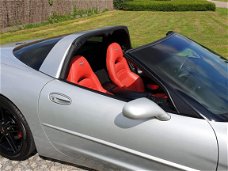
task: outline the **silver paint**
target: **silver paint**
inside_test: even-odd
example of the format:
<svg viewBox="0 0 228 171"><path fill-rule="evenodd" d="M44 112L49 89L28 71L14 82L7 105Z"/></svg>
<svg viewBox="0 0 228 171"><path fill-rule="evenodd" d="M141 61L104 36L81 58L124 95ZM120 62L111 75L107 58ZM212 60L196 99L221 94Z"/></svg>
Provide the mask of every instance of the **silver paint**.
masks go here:
<svg viewBox="0 0 228 171"><path fill-rule="evenodd" d="M138 98L140 99L133 100L124 106L122 111L123 115L131 119L149 119L156 118L162 121L166 121L170 119L170 115L166 113L163 109L154 102L153 101L146 98Z"/></svg>
<svg viewBox="0 0 228 171"><path fill-rule="evenodd" d="M93 141L89 141L85 137L89 136L112 144L115 144L122 148L126 147L136 152L144 153L151 156L183 166L199 170L216 170L216 165L218 152L216 138L213 131L207 121L200 119L196 119L177 115L170 113L171 117L170 121L160 121L156 119L137 120L126 118L122 113L122 109L126 103L118 100L65 83L58 80L54 80L45 86L41 93L40 100L40 122L44 125L44 129L49 139L54 147L69 157L76 158L80 150L80 156L91 157L96 156L97 159L105 158L109 162L115 161L120 167L124 167L121 161L125 161L134 168L146 170L156 169L180 169L173 166L167 167L166 163L161 163L143 158L136 153L130 154L106 145ZM50 101L47 95L53 92L60 92L73 100L70 106L58 105ZM67 130L72 133L70 134L61 130ZM78 133L84 136L76 136ZM86 152L81 154L81 151ZM53 127L46 127L50 125ZM58 130L53 128L59 128Z"/></svg>

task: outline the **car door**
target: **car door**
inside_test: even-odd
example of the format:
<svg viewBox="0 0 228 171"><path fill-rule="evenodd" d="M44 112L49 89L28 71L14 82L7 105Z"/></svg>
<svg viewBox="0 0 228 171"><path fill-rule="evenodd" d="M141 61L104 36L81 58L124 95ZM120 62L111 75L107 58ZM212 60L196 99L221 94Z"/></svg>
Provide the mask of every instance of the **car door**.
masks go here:
<svg viewBox="0 0 228 171"><path fill-rule="evenodd" d="M40 121L50 141L53 145L57 149L66 155L76 159L80 161L80 156L85 156L89 158L95 158L126 168L134 170L144 169L151 170L168 170L172 169L179 170L188 170L192 169L207 170L216 170L218 152L216 138L212 129L206 120L176 115L171 113L171 119L167 121L161 121L156 119L140 120L128 119L122 114L122 110L126 102L76 86L58 80L54 80L46 85L41 92L39 103L39 113Z"/></svg>

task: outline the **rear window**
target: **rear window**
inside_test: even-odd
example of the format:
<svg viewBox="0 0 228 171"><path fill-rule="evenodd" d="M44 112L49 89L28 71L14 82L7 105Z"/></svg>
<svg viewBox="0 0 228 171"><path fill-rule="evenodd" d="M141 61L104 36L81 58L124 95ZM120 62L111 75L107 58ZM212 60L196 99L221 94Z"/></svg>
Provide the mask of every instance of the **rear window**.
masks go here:
<svg viewBox="0 0 228 171"><path fill-rule="evenodd" d="M32 68L36 70L39 70L43 62L51 50L55 45L61 38L62 37L57 37L59 38L55 38L44 40L34 42L20 46L14 49L14 55L21 61Z"/></svg>

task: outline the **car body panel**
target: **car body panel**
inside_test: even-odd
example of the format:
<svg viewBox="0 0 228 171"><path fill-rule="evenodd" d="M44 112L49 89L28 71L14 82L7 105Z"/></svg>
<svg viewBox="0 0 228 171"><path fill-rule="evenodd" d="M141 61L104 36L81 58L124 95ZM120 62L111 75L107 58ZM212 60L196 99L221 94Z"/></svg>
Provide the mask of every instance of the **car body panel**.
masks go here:
<svg viewBox="0 0 228 171"><path fill-rule="evenodd" d="M227 166L228 160L228 137L227 139L228 133L228 123L223 123L215 122L211 121L210 124L211 124L213 128L216 133L217 141L218 141L219 151L219 157L218 166L217 170L228 170L228 164Z"/></svg>
<svg viewBox="0 0 228 171"><path fill-rule="evenodd" d="M186 167L201 170L215 170L216 168L218 150L216 138L214 133L208 122L202 119L197 119L171 114L171 121L160 121L156 119L140 120L129 119L123 116L122 111L125 102L72 85L58 80L54 80L46 85L43 89L41 93L39 105L39 117L49 139L57 149L66 155L75 158L78 151L89 151L91 155L104 158L107 157L108 162L122 160L131 165L136 169L161 169L165 170L174 168L179 169ZM71 99L71 105L61 105L52 102L48 96L52 93L57 93L62 94ZM207 148L201 148L207 142ZM111 148L109 151L107 147ZM121 153L127 153L124 155Z"/></svg>
<svg viewBox="0 0 228 171"><path fill-rule="evenodd" d="M13 48L14 50L15 46L13 47L0 47L0 63L3 64L9 65L17 68L24 69L26 68L31 69L28 67L23 63L16 58L13 53Z"/></svg>
<svg viewBox="0 0 228 171"><path fill-rule="evenodd" d="M55 78L59 78L63 63L67 54L69 50L69 49L74 41L75 40L80 36L84 34L72 34L74 35L69 35L61 39L52 49L44 61L40 68L40 71Z"/></svg>
<svg viewBox="0 0 228 171"><path fill-rule="evenodd" d="M21 62L16 58L12 56L13 58L9 55L4 60L4 55L1 55L1 59L0 72L1 77L0 90L0 94L4 96L9 99L12 103L16 105L18 109L22 112L32 132L38 152L40 148L45 149L51 152L52 146L50 146L48 142L44 132L40 124L39 119L37 114L38 110L38 103L39 95L41 90L45 84L54 79L30 68Z"/></svg>

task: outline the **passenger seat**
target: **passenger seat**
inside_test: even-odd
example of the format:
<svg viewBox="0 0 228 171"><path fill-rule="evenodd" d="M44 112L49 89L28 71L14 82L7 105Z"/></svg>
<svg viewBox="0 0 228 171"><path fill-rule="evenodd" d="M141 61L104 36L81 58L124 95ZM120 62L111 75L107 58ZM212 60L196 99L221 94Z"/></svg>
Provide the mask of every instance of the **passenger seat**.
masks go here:
<svg viewBox="0 0 228 171"><path fill-rule="evenodd" d="M103 88L100 82L95 74L92 69L90 65L86 59L82 56L77 56L71 61L69 73L67 77L67 81L68 81L77 85L78 85L94 90L104 93L106 93L110 94L108 91Z"/></svg>
<svg viewBox="0 0 228 171"><path fill-rule="evenodd" d="M117 43L114 43L110 44L107 50L106 64L109 76L113 83L117 85L119 88L137 92L144 92L145 90L143 81L140 76L139 76L130 70L128 63L123 54L123 52L121 46Z"/></svg>

